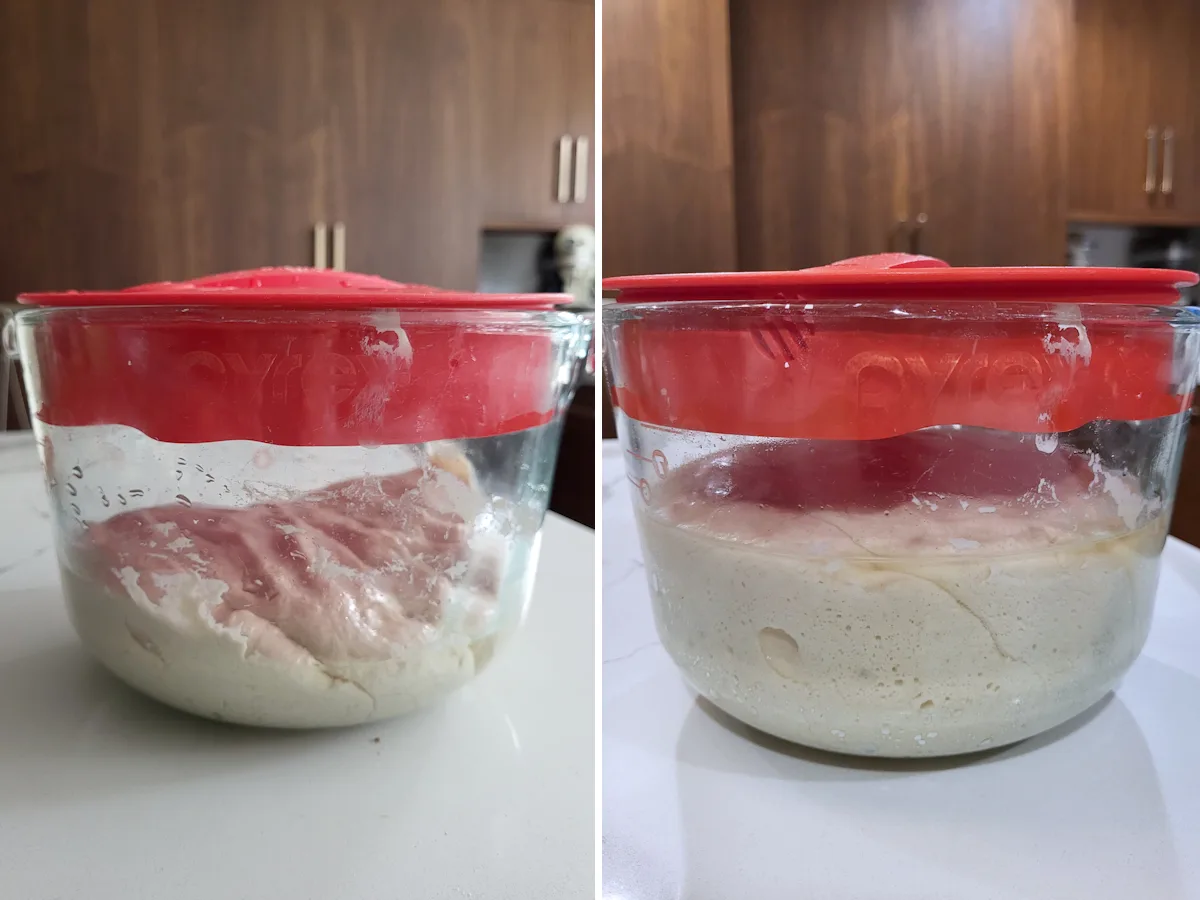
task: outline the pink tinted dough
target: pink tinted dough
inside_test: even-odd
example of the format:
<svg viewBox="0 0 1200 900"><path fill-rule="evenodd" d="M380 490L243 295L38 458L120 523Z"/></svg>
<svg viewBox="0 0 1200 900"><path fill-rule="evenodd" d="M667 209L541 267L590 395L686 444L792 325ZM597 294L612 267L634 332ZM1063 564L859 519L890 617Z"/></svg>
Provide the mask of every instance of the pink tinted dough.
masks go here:
<svg viewBox="0 0 1200 900"><path fill-rule="evenodd" d="M469 489L457 475L435 468L341 482L290 501L235 508L164 506L125 513L89 528L77 550L76 562L111 591L128 594L123 582L131 568L150 602L162 606L172 576L193 575L225 583L228 587L209 613L214 621L246 636L248 648L271 658L298 662L311 655L322 661L390 659L397 649L422 639L442 620L453 589L460 582L492 600L499 586L498 560L471 554L468 544L471 527L460 510Z"/></svg>

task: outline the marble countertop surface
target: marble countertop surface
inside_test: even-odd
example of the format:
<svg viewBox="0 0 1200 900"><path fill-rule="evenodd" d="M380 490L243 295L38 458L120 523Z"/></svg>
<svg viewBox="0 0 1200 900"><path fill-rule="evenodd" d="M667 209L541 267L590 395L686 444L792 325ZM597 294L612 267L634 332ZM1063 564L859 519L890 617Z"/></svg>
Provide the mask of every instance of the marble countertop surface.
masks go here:
<svg viewBox="0 0 1200 900"><path fill-rule="evenodd" d="M808 751L750 732L696 701L657 641L620 448L607 440L603 452L603 876L605 900L1130 900L1197 900L1200 896L1200 550L1171 538L1166 548L1154 622L1146 649L1115 694L1078 719L1046 735L965 763L856 761Z"/></svg>

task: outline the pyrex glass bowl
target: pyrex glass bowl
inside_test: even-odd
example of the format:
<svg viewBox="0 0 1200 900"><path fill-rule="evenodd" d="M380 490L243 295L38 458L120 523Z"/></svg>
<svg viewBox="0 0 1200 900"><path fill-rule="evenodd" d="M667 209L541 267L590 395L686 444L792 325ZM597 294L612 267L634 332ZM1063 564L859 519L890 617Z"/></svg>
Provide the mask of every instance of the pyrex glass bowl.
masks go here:
<svg viewBox="0 0 1200 900"><path fill-rule="evenodd" d="M1009 744L1062 723L1101 700L1133 663L1147 636L1196 377L1200 318L1195 310L1168 306L976 298L926 299L912 293L902 299L825 300L664 298L611 304L604 308L605 355L646 564L657 628L665 649L697 692L752 727L804 745L850 754L906 757L956 754Z"/></svg>
<svg viewBox="0 0 1200 900"><path fill-rule="evenodd" d="M21 356L49 491L64 591L74 626L87 650L123 681L164 703L210 718L260 726L315 727L353 724L401 714L434 701L479 673L519 625L529 601L561 421L591 339L588 319L547 309L258 307L247 305L84 306L22 310L10 326L9 343Z"/></svg>

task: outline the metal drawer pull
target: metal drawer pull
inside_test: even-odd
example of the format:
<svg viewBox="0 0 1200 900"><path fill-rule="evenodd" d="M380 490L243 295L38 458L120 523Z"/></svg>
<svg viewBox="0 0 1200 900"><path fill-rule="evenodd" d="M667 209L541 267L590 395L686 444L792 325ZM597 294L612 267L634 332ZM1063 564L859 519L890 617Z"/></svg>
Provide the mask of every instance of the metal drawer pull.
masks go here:
<svg viewBox="0 0 1200 900"><path fill-rule="evenodd" d="M313 229L313 268L321 270L328 268L328 234L326 222L317 222Z"/></svg>
<svg viewBox="0 0 1200 900"><path fill-rule="evenodd" d="M585 135L577 138L575 142L574 183L574 203L586 203L589 179L588 161L589 157L589 140Z"/></svg>
<svg viewBox="0 0 1200 900"><path fill-rule="evenodd" d="M556 198L558 203L563 204L570 202L571 182L571 166L572 140L570 136L564 135L559 139L557 181L557 191Z"/></svg>
<svg viewBox="0 0 1200 900"><path fill-rule="evenodd" d="M922 229L928 221L928 215L923 212L916 216L915 221L915 225L910 232L910 253L916 255L920 255L920 238Z"/></svg>
<svg viewBox="0 0 1200 900"><path fill-rule="evenodd" d="M1157 183L1156 169L1157 161L1157 129L1152 126L1146 131L1147 149L1147 158L1146 175L1144 187L1145 193L1152 194L1156 191Z"/></svg>
<svg viewBox="0 0 1200 900"><path fill-rule="evenodd" d="M1174 133L1172 128L1166 127L1163 131L1162 139L1163 145L1163 172L1160 184L1160 190L1163 195L1171 195L1173 191L1174 149Z"/></svg>
<svg viewBox="0 0 1200 900"><path fill-rule="evenodd" d="M337 271L345 271L346 259L346 228L345 224L341 222L336 222L333 227L333 255L332 268Z"/></svg>

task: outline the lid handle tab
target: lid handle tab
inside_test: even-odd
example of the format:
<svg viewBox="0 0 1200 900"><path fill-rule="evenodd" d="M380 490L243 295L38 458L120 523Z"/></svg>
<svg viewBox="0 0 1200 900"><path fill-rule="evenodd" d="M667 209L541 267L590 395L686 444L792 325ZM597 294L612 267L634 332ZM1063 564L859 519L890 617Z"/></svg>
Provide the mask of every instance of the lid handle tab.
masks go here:
<svg viewBox="0 0 1200 900"><path fill-rule="evenodd" d="M888 252L844 259L827 265L806 270L811 272L828 271L854 271L865 272L902 269L927 268L949 268L949 263L931 256L899 252Z"/></svg>

